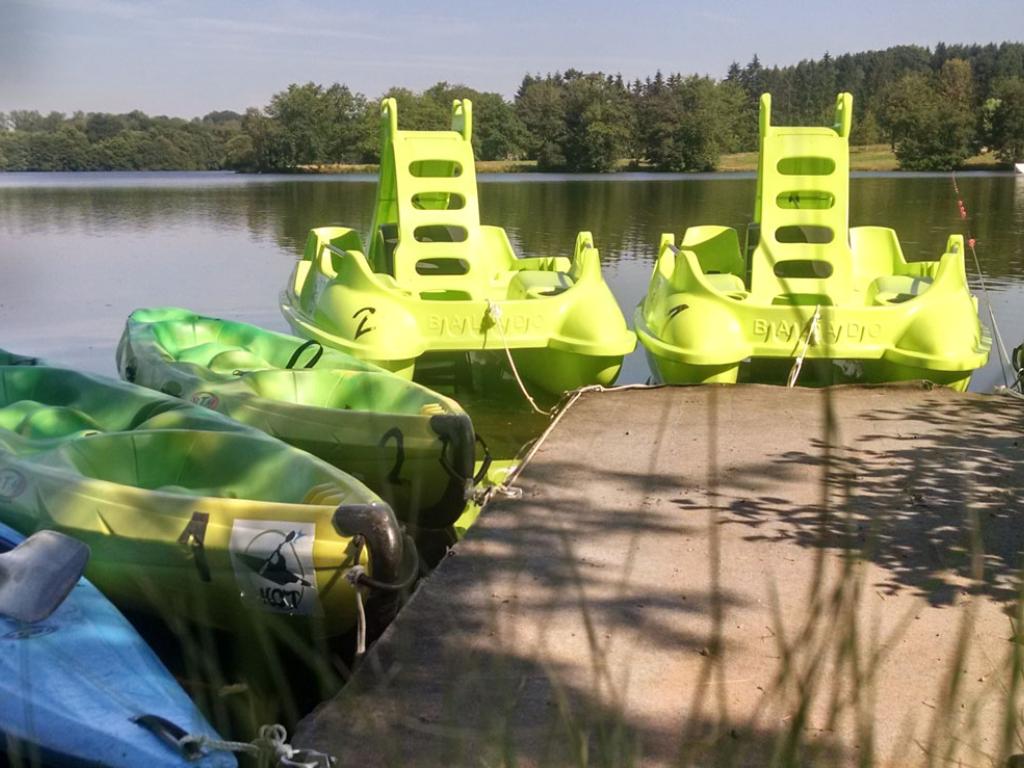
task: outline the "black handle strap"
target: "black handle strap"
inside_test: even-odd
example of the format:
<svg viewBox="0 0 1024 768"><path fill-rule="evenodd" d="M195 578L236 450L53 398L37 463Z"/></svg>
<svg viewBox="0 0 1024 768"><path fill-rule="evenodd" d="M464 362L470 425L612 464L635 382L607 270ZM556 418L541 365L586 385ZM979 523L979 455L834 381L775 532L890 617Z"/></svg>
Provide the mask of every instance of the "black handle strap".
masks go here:
<svg viewBox="0 0 1024 768"><path fill-rule="evenodd" d="M479 434L475 434L475 441L481 445L484 453L484 457L480 468L473 478L474 485L478 484L485 478L493 460L485 441Z"/></svg>
<svg viewBox="0 0 1024 768"><path fill-rule="evenodd" d="M317 351L304 368L308 369L313 368L320 359L324 351L323 345L315 339L311 339L299 346L292 355L286 365L286 369L292 369L294 368L303 352L316 345Z"/></svg>

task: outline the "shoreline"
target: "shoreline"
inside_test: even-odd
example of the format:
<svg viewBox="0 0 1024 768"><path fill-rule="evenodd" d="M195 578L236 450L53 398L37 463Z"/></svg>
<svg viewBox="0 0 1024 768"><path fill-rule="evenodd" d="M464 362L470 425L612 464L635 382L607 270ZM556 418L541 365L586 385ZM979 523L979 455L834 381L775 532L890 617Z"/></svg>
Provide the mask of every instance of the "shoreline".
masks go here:
<svg viewBox="0 0 1024 768"><path fill-rule="evenodd" d="M715 169L706 171L692 170L682 171L660 170L648 164L629 159L620 160L613 170L605 172L592 171L542 170L534 160L477 160L476 167L477 175L524 175L592 178L599 177L612 178L626 174L646 174L669 177L684 176L729 176L731 175L757 173L758 151L722 155ZM265 170L233 169L162 169L158 170L142 169L75 170L55 171L37 169L16 171L0 170L0 177L19 174L64 174L81 177L104 174L208 174L238 175L250 177L277 176L377 175L379 166L371 163L354 164L338 163L334 164L315 164ZM901 169L894 154L887 145L850 146L850 172L858 173L928 174L947 174L952 171ZM999 162L991 152L972 156L954 172L1000 172L1013 173L1015 164Z"/></svg>
<svg viewBox="0 0 1024 768"><path fill-rule="evenodd" d="M659 170L648 164L629 159L620 160L614 170L601 175L634 172L658 174L693 173L713 174L748 173L758 171L758 151L721 155L715 169L708 171L675 171ZM877 145L850 146L850 170L856 172L905 172L909 173L932 172L942 173L947 171L902 170L895 155L888 145ZM477 160L476 165L477 174L510 173L548 173L566 175L592 175L599 172L577 172L553 169L549 171L540 170L534 160ZM377 174L378 164L339 164L313 164L272 171L274 173L290 173L300 175ZM970 157L957 171L1013 171L1014 163L1000 163L991 152ZM238 171L242 173L259 173L254 171Z"/></svg>

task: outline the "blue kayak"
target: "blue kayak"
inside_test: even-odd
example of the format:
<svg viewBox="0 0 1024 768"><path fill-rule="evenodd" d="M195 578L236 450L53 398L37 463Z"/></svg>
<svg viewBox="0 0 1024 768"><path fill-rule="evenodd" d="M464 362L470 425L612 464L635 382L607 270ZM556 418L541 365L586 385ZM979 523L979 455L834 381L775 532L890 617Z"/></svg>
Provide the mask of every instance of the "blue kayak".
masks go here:
<svg viewBox="0 0 1024 768"><path fill-rule="evenodd" d="M135 629L95 587L83 578L66 584L70 592L46 618L32 623L0 617L0 737L6 736L10 755L28 764L125 766L152 768L191 766L195 768L225 768L238 765L233 755L225 752L208 752L190 760L156 733L203 735L220 738ZM25 539L20 534L0 524L0 561ZM18 587L19 578L5 576L0 568L0 587ZM149 728L136 722L140 718L151 724Z"/></svg>

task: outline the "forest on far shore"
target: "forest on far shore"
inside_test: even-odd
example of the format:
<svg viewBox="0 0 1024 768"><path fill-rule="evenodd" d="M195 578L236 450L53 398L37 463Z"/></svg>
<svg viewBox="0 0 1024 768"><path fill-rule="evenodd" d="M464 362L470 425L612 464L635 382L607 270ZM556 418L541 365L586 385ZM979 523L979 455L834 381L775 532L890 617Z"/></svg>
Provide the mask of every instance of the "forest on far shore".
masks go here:
<svg viewBox="0 0 1024 768"><path fill-rule="evenodd" d="M626 81L619 75L571 70L543 75L526 75L513 99L442 81L419 94L397 87L380 96L398 99L400 127L419 130L448 127L452 99L470 97L474 105L474 146L478 160L533 161L539 170L604 173L625 165L665 171L714 171L724 155L757 150L759 96L766 91L773 95L773 124L831 124L836 93L849 90L854 96L853 144L891 146L901 168L911 170L951 170L978 153L992 153L1001 163L1024 162L1024 43L940 45L933 47L907 46L807 60L785 67L763 67L756 55L744 66L734 63L723 78L658 72L643 80ZM267 105L244 112L218 111L193 119L149 115L136 111L125 114L0 111L0 171L193 170L287 171L324 165L371 164L378 162L379 102L342 85L293 84L273 95Z"/></svg>

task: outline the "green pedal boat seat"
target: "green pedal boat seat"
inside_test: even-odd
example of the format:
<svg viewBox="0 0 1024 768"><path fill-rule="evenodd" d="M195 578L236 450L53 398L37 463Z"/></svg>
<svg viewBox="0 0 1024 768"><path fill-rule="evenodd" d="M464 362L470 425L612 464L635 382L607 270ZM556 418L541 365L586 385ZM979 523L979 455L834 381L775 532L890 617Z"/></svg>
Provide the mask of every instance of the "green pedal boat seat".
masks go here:
<svg viewBox="0 0 1024 768"><path fill-rule="evenodd" d="M736 382L742 364L775 360L787 365L803 359L843 361L832 369L847 379L875 382L922 379L964 390L973 371L985 363L991 346L966 279L964 237L952 234L939 261L906 262L894 230L875 226L848 227L849 140L853 98L844 92L837 99L835 123L833 127L791 127L771 125L771 95L763 94L760 104L760 155L754 218L743 250L733 228L706 225L689 227L678 245L673 235L663 235L648 292L634 314L635 328L657 378L668 383Z"/></svg>
<svg viewBox="0 0 1024 768"><path fill-rule="evenodd" d="M455 401L350 355L312 342L242 323L201 316L182 308L137 309L128 319L116 356L122 378L217 411L319 457L359 479L388 502L400 519L418 528L437 529L450 527L462 513L473 488L475 440L471 419Z"/></svg>
<svg viewBox="0 0 1024 768"><path fill-rule="evenodd" d="M131 384L47 365L0 351L0 521L28 535L39 529L54 529L87 543L92 553L87 575L111 599L121 606L238 631L255 620L281 622L332 635L350 631L357 619L356 594L344 574L357 563L367 566L376 580L394 583L404 576L402 531L391 509L365 485L326 462L208 410ZM394 608L392 598L384 594L370 601L386 613Z"/></svg>
<svg viewBox="0 0 1024 768"><path fill-rule="evenodd" d="M521 374L553 394L588 384L611 384L619 373L623 356L635 348L635 339L601 273L600 257L588 232L578 234L572 259L561 257L517 258L503 229L480 224L472 140L471 102L455 101L451 131L399 131L396 100L383 101L381 166L368 255L357 232L341 227L314 228L282 298L282 312L296 332L411 378L418 358L426 352L510 351Z"/></svg>

